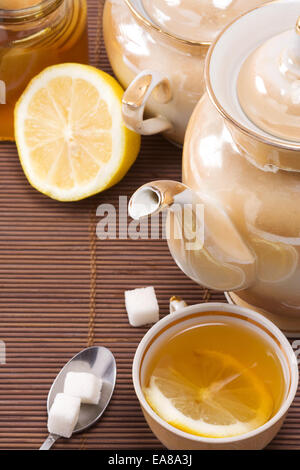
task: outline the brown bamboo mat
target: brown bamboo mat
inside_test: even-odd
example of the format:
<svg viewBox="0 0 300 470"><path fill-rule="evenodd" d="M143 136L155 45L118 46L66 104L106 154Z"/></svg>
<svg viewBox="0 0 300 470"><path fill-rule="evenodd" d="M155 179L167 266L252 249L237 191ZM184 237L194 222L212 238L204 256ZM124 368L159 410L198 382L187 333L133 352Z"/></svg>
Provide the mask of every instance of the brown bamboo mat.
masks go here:
<svg viewBox="0 0 300 470"><path fill-rule="evenodd" d="M124 290L154 284L158 295L162 315L167 314L169 297L174 294L181 295L189 303L208 301L225 301L223 294L208 291L199 287L183 275L173 262L164 241L135 241L117 240L101 241L96 238L95 231L97 222L96 209L99 204L106 203L118 205L118 195L129 196L140 184L159 178L181 179L181 152L159 137L144 139L141 153L134 167L119 185L103 194L77 204L61 204L46 198L30 187L21 169L14 144L0 144L0 340L5 341L7 349L7 365L0 365L0 449L37 449L46 437L46 399L49 388L58 371L71 356L93 342L110 348L116 356L118 371L117 385L113 399L102 420L86 434L75 437L69 441L60 440L55 447L60 449L157 449L162 447L146 425L133 390L131 378L131 367L134 351L147 329L134 329L128 325L123 296ZM109 72L110 68L106 57L101 35L102 1L88 0L91 63ZM282 430L270 447L274 449L300 449L300 396L298 395Z"/></svg>

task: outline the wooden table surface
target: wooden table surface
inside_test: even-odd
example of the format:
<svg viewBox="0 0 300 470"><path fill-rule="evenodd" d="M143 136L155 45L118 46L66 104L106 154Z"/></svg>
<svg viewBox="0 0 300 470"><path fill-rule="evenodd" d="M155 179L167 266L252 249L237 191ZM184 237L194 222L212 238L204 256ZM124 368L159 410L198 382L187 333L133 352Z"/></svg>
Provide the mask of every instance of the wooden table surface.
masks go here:
<svg viewBox="0 0 300 470"><path fill-rule="evenodd" d="M96 227L99 220L95 212L100 204L119 204L119 196L128 197L143 183L157 179L181 179L181 151L159 137L143 138L142 150L137 162L121 183L104 193L79 203L67 204L56 202L40 194L30 187L22 171L14 144L0 143L0 340L6 343L7 363L0 366L0 449L37 449L46 437L46 399L50 385L63 364L76 353L88 345L93 344L109 347L115 355L118 368L117 386L111 403L102 420L91 430L68 441L62 440L57 443L56 449L158 449L162 447L148 427L142 415L133 388L131 377L131 365L136 347L145 333L145 328L136 329L129 326L124 304L124 290L151 285L155 286L163 316L168 313L168 302L171 295L180 295L190 304L208 301L225 301L224 295L197 286L180 271L172 260L165 240L99 240L96 235ZM102 38L102 1L88 0L89 12L90 58L91 64L111 73ZM269 448L275 449L300 449L300 398L298 394L283 428ZM121 227L126 228L126 220L121 220Z"/></svg>

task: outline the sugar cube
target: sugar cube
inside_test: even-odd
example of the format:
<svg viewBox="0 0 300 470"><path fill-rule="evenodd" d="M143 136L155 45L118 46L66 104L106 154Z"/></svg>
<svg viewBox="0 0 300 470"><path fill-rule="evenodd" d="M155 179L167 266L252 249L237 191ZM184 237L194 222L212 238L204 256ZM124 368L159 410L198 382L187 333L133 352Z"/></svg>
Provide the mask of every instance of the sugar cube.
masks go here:
<svg viewBox="0 0 300 470"><path fill-rule="evenodd" d="M49 433L58 435L67 438L71 437L79 418L80 407L81 403L80 398L69 396L62 393L57 394L51 407L48 419L48 427Z"/></svg>
<svg viewBox="0 0 300 470"><path fill-rule="evenodd" d="M125 302L129 320L130 324L135 327L142 326L151 323L156 323L159 319L159 308L154 288L152 287L147 287L133 290L125 292Z"/></svg>
<svg viewBox="0 0 300 470"><path fill-rule="evenodd" d="M82 372L69 372L66 376L64 386L64 392L65 394L80 398L82 403L89 404L98 404L100 399L101 392L102 386L102 380L94 375L90 373Z"/></svg>

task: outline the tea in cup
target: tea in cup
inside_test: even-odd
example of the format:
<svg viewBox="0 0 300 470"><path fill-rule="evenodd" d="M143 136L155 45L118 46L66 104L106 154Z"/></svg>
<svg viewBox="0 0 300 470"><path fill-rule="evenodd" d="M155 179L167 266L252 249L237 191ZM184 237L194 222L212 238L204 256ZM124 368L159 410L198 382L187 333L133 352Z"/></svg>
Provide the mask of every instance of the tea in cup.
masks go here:
<svg viewBox="0 0 300 470"><path fill-rule="evenodd" d="M298 380L298 368L295 355L288 341L277 327L260 315L250 310L224 304L211 303L184 308L160 321L148 332L138 348L133 365L133 377L135 389L147 421L156 436L170 449L261 449L271 441L281 426L297 390Z"/></svg>

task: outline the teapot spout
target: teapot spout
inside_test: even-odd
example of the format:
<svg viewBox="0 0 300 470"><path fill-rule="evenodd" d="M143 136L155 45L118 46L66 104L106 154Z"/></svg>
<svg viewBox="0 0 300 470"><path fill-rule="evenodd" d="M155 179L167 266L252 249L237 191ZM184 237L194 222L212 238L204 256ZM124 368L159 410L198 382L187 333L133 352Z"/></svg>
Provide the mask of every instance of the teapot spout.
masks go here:
<svg viewBox="0 0 300 470"><path fill-rule="evenodd" d="M167 180L162 180L149 183L143 186L136 191L131 198L129 204L129 214L133 219L138 220L155 214L165 209L169 208L174 204L178 204L183 205L192 203L192 192L188 187L181 183Z"/></svg>
<svg viewBox="0 0 300 470"><path fill-rule="evenodd" d="M169 210L166 220L166 235L170 251L176 263L186 275L199 284L216 290L227 291L237 291L247 288L255 282L255 259L250 249L235 225L220 203L213 200L207 195L193 190L179 182L162 180L149 183L143 186L135 192L129 203L129 215L135 220L154 215L165 209Z"/></svg>

